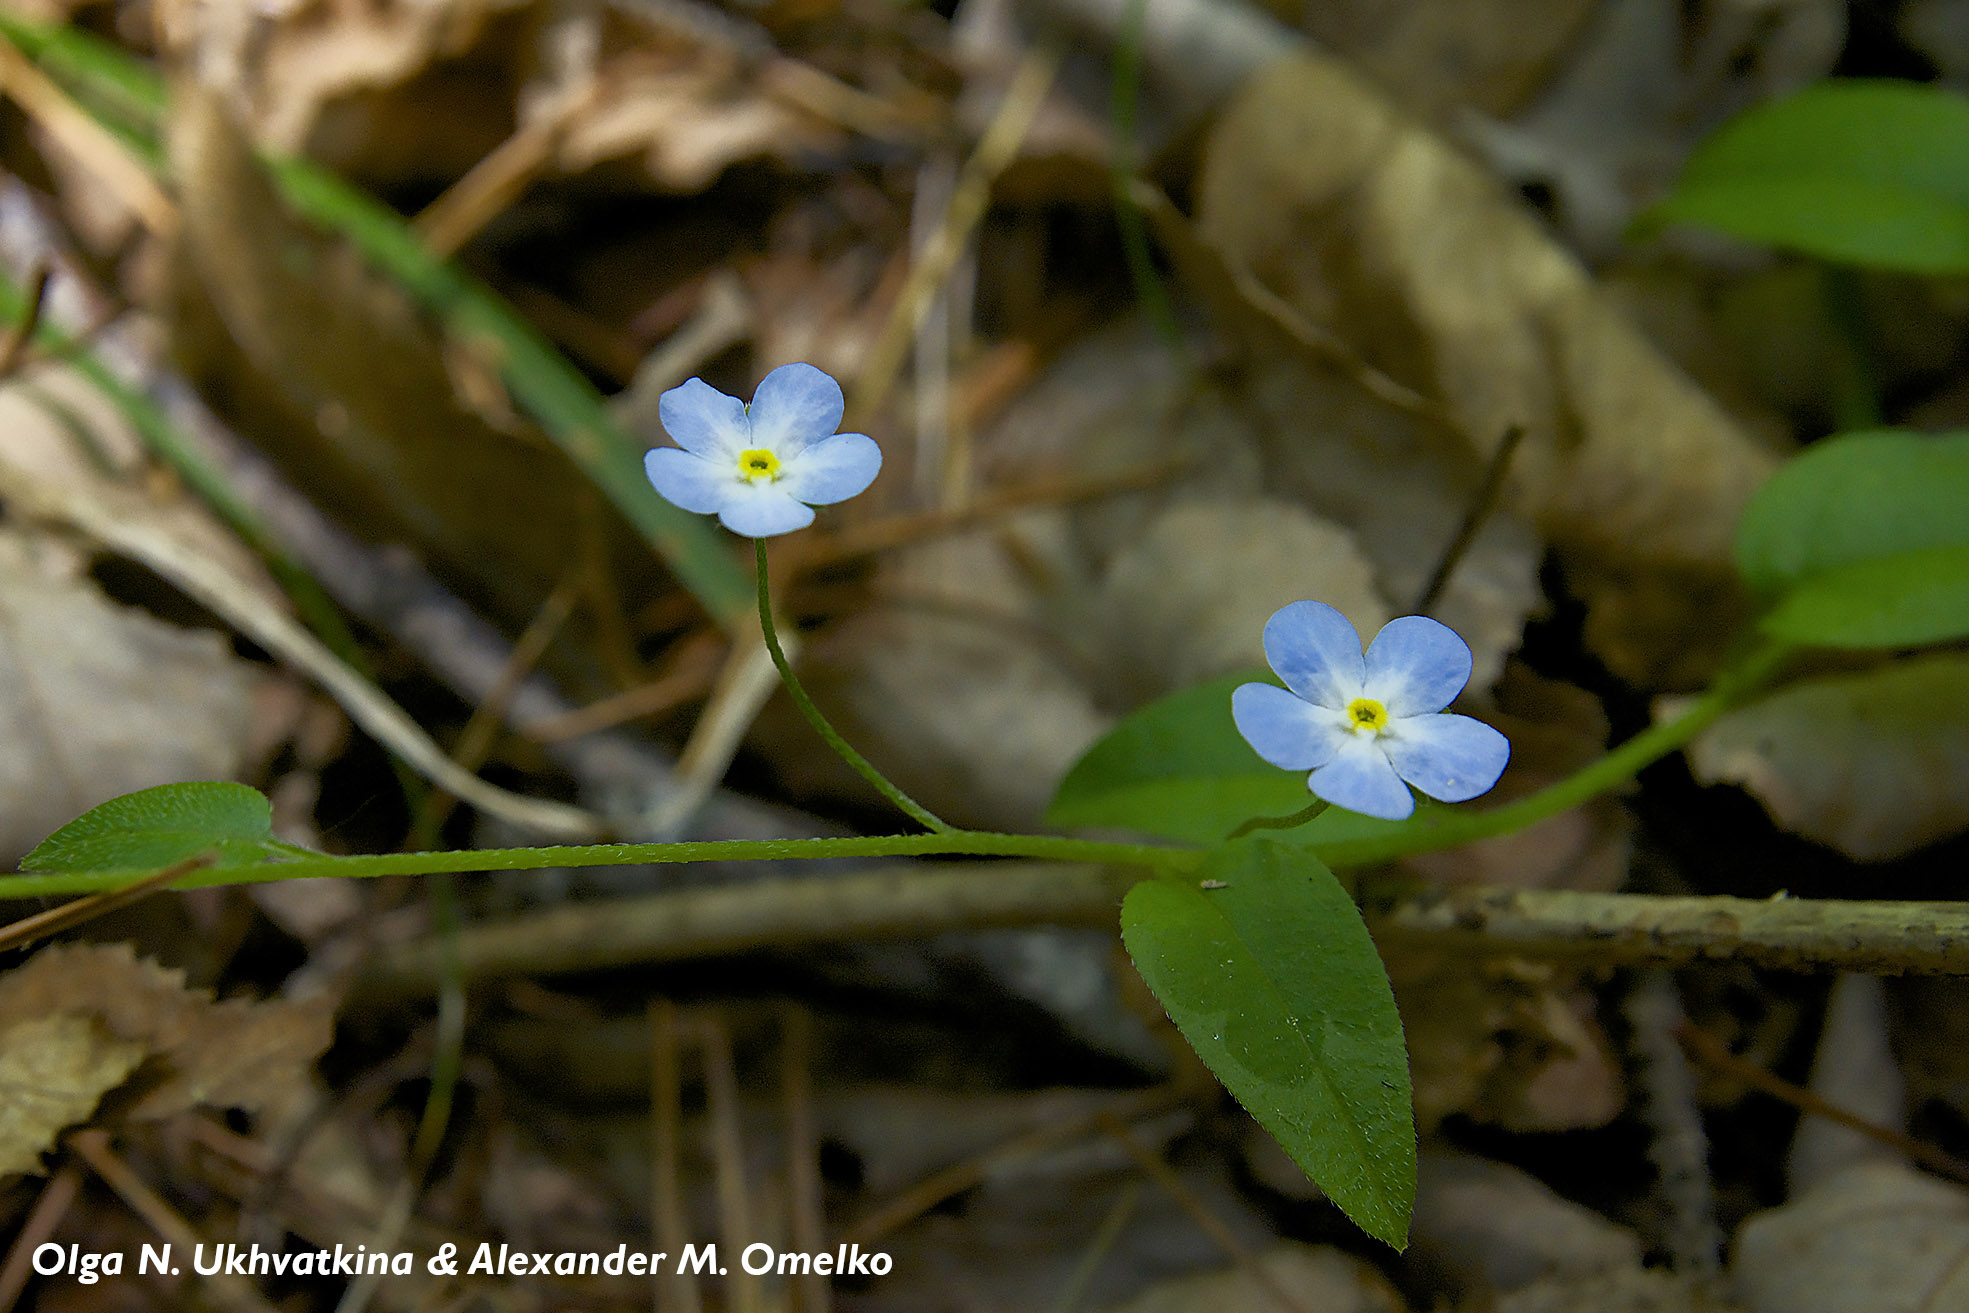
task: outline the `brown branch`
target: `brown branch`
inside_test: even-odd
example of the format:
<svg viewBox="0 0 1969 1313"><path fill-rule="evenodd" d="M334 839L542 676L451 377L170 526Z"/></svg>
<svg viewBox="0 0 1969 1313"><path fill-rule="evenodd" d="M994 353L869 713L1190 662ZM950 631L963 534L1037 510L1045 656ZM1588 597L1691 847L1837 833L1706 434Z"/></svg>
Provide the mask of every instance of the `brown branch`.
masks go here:
<svg viewBox="0 0 1969 1313"><path fill-rule="evenodd" d="M1114 924L1120 897L1139 875L1126 870L1069 864L904 864L830 877L793 878L567 905L463 929L456 945L466 980L591 970L714 956L771 946L922 936L953 929L995 925ZM1969 975L1969 903L1946 903L1673 897L1474 887L1405 895L1368 888L1368 921L1382 948L1541 958L1604 966L1676 965L1700 959L1734 959L1777 970ZM440 952L435 940L393 945L371 961L356 984L366 994L384 996L429 993L439 980Z"/></svg>

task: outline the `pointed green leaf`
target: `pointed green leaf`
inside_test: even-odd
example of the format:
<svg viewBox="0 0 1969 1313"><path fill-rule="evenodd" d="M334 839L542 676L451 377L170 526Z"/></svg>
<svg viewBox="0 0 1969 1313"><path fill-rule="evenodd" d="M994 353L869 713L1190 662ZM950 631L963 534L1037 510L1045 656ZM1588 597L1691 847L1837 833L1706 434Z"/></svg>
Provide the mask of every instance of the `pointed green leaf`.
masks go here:
<svg viewBox="0 0 1969 1313"><path fill-rule="evenodd" d="M1671 196L1646 214L1637 226L1644 232L1668 223L1689 222L1830 260L1919 273L1969 272L1969 98L1937 86L1886 80L1834 80L1753 108L1720 129L1693 153Z"/></svg>
<svg viewBox="0 0 1969 1313"><path fill-rule="evenodd" d="M1231 692L1242 682L1278 682L1269 671L1225 676L1170 694L1127 715L1083 756L1063 780L1046 815L1047 823L1064 828L1118 829L1197 843L1216 843L1251 817L1290 816L1312 802L1304 772L1283 770L1261 760L1237 731L1231 713ZM1424 823L1438 805L1420 798L1416 815L1407 821L1388 821L1334 808L1295 829L1276 831L1272 837L1315 848L1331 843L1386 838L1394 832Z"/></svg>
<svg viewBox="0 0 1969 1313"><path fill-rule="evenodd" d="M1764 619L1763 628L1774 636L1802 643L1831 647L1886 648L1918 646L1969 636L1969 543L1902 553L1846 566L1816 575L1790 590Z"/></svg>
<svg viewBox="0 0 1969 1313"><path fill-rule="evenodd" d="M1231 717L1231 693L1238 685L1256 680L1277 682L1268 671L1226 676L1170 694L1127 715L1077 762L1060 785L1045 819L1055 826L1112 828L1195 842L1215 842L1249 817L1290 814L1310 802L1303 773L1286 772L1261 760L1239 734Z"/></svg>
<svg viewBox="0 0 1969 1313"><path fill-rule="evenodd" d="M1416 1182L1415 1136L1410 1081L1401 1023L1384 968L1357 909L1327 868L1302 848L1254 836L1211 853L1190 882L1154 881L1137 885L1123 901L1123 941L1142 976L1191 1045L1230 1091L1334 1203L1368 1233L1397 1248L1405 1247Z"/></svg>
<svg viewBox="0 0 1969 1313"><path fill-rule="evenodd" d="M157 869L205 852L216 852L222 865L246 865L287 851L272 833L270 805L264 794L239 783L205 781L158 786L117 797L97 806L58 830L27 855L20 868L25 872L54 873Z"/></svg>
<svg viewBox="0 0 1969 1313"><path fill-rule="evenodd" d="M1896 554L1969 542L1969 432L1926 435L1893 429L1842 434L1820 440L1782 467L1755 493L1739 521L1734 552L1739 572L1753 592L1771 596L1827 570Z"/></svg>

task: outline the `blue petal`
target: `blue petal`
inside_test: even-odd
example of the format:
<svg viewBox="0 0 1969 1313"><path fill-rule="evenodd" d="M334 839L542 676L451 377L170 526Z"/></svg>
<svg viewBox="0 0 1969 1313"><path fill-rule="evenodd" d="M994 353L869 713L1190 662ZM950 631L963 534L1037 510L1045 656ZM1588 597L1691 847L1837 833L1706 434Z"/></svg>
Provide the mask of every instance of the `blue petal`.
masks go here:
<svg viewBox="0 0 1969 1313"><path fill-rule="evenodd" d="M1333 761L1313 771L1308 781L1311 792L1333 804L1362 814L1392 820L1407 819L1414 811L1413 797L1396 772L1374 736L1352 734Z"/></svg>
<svg viewBox="0 0 1969 1313"><path fill-rule="evenodd" d="M1254 683L1240 686L1232 693L1233 717L1238 729L1260 757L1272 765L1291 770L1309 770L1331 761L1351 734L1340 724L1332 710L1315 707L1275 685Z"/></svg>
<svg viewBox="0 0 1969 1313"><path fill-rule="evenodd" d="M837 432L844 410L843 392L834 379L814 366L796 362L773 370L760 383L749 410L753 444L772 450L785 462L806 446Z"/></svg>
<svg viewBox="0 0 1969 1313"><path fill-rule="evenodd" d="M1444 802L1463 802L1490 790L1502 774L1511 753L1508 739L1493 727L1466 716L1442 713L1394 721L1380 742L1399 775L1427 795Z"/></svg>
<svg viewBox="0 0 1969 1313"><path fill-rule="evenodd" d="M784 460L781 487L799 501L814 505L832 504L851 498L867 488L881 468L882 454L874 440L862 434L838 434L823 438Z"/></svg>
<svg viewBox="0 0 1969 1313"><path fill-rule="evenodd" d="M1299 601L1282 608L1268 620L1262 637L1269 664L1291 690L1305 700L1319 706L1340 709L1360 694L1365 670L1359 635L1344 615L1335 608L1316 601Z"/></svg>
<svg viewBox="0 0 1969 1313"><path fill-rule="evenodd" d="M1473 671L1471 650L1452 629L1428 617L1410 616L1394 620L1384 627L1369 646L1365 659L1364 694L1381 702L1395 719L1443 711L1465 687Z"/></svg>
<svg viewBox="0 0 1969 1313"><path fill-rule="evenodd" d="M720 521L730 530L744 536L756 538L774 536L806 527L814 520L814 511L786 493L780 483L757 485L735 482L719 511Z"/></svg>
<svg viewBox="0 0 1969 1313"><path fill-rule="evenodd" d="M743 486L736 477L736 467L704 458L673 446L647 451L644 461L647 477L660 495L683 510L704 514L720 512L734 490Z"/></svg>
<svg viewBox="0 0 1969 1313"><path fill-rule="evenodd" d="M751 445L751 430L742 401L718 391L698 378L693 378L678 387L666 391L659 399L659 417L668 435L685 450L710 459L736 459L738 452Z"/></svg>

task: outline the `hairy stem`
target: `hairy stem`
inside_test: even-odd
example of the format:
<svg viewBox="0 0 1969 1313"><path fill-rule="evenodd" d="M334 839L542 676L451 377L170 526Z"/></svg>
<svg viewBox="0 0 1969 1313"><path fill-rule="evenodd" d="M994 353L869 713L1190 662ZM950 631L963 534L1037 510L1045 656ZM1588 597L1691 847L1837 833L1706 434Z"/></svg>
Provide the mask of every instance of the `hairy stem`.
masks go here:
<svg viewBox="0 0 1969 1313"><path fill-rule="evenodd" d="M756 538L755 545L759 620L766 645L784 686L809 723L849 766L902 811L934 833L953 834L954 828L921 805L886 778L835 730L812 701L790 666L779 641L772 613L768 575L767 547L764 538Z"/></svg>
<svg viewBox="0 0 1969 1313"><path fill-rule="evenodd" d="M1130 866L1155 869L1189 867L1203 856L1196 849L978 831L951 830L930 834L828 838L607 844L341 856L313 855L295 860L211 867L190 873L171 887L180 889L314 877L370 878L379 876L619 865L856 857L993 856ZM0 897L25 898L97 892L129 885L136 871L25 874L0 878Z"/></svg>
<svg viewBox="0 0 1969 1313"><path fill-rule="evenodd" d="M1326 811L1331 804L1325 800L1316 798L1311 804L1290 815L1275 817L1258 817L1247 820L1231 831L1226 837L1226 841L1235 840L1261 829L1292 829L1307 823Z"/></svg>
<svg viewBox="0 0 1969 1313"><path fill-rule="evenodd" d="M1481 811L1440 811L1386 834L1312 845L1331 867L1367 866L1515 832L1577 806L1630 780L1642 769L1683 746L1761 687L1796 650L1793 646L1772 641L1751 650L1736 662L1680 717L1645 730L1572 775L1513 803Z"/></svg>

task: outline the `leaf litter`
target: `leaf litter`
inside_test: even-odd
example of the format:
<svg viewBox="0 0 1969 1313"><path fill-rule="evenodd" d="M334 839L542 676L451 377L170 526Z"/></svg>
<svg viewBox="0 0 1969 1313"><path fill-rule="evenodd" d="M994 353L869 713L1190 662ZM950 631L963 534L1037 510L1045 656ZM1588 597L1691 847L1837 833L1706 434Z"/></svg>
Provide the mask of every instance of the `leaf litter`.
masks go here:
<svg viewBox="0 0 1969 1313"><path fill-rule="evenodd" d="M917 339L903 388L868 421L892 469L832 532L915 524L898 547L788 571L816 693L902 786L962 821L1031 825L1066 766L1119 715L1160 692L1258 663L1253 617L1314 595L1368 630L1411 607L1513 424L1527 437L1436 612L1476 649L1472 704L1518 719L1504 796L1531 792L1634 729L1648 698L1699 686L1751 605L1727 568L1737 510L1793 440L1822 430L1843 351L1809 276L1620 242L1625 214L1721 112L1826 69L1842 40L1836 5L1793 5L1762 27L1726 7L1556 0L1538 9L1413 0L1306 15L1318 54L1278 18L1243 13L1149 40L1151 211L1194 372L1135 313L1107 218L1105 82L1069 61ZM544 665L578 701L620 696L715 631L509 396L484 343L449 339L405 295L274 198L248 148L306 152L397 205L606 381L626 382L714 277L746 288L750 322L674 366L741 393L773 365L806 358L851 380L882 340L934 201L932 157L961 158L1024 50L1018 12L981 0L942 9L815 3L557 6L392 1L373 5L54 5L209 88L172 98L179 236L167 243L115 221L129 201L43 134L0 143L0 156L65 217L111 303L136 303L216 409L321 509L379 549L413 553L513 639L569 578L575 612ZM509 985L473 996L452 1127L403 1236L579 1248L649 1234L651 1190L676 1189L700 1239L736 1197L778 1243L801 1149L779 1124L805 1096L822 1106L818 1203L836 1233L921 1183L1017 1147L1024 1124L1192 1069L1098 1039L1162 1022L1100 936L991 931L959 944L866 946ZM1361 1310L1724 1307L1695 1277L1641 1267L1630 1239L1659 1244L1658 1198L1633 1143L1657 1132L1626 1099L1619 982L1567 967L1413 957L1393 963L1431 1142L1477 1152L1461 1195L1424 1175L1417 1258L1367 1250L1304 1187L1225 1157L1246 1123L1206 1094L1155 1147L1179 1166L1173 1195L1094 1132L950 1195L885 1240L910 1276L833 1291L842 1308L1261 1307L1272 1285ZM407 1171L439 1034L427 1009L249 1000L340 973L372 942L427 933L419 892L381 887L287 909L228 894L127 911L102 927L138 946L63 946L0 978L0 1084L33 1091L0 1116L1 1165L26 1172L93 1118L201 1233L321 1245L367 1237ZM105 794L166 778L245 778L329 847L382 850L407 841L392 782L366 741L328 734L251 746L254 661L103 594L71 543L8 519L0 544L17 668L52 672L76 718L8 738L0 770L58 762ZM1964 823L1945 767L1962 722L1944 654L1810 675L1721 723L1689 755L1698 779L1745 783L1783 830L1878 864L1837 878L1921 884ZM1965 1241L1923 1177L1878 1186L1894 1220L1878 1234L1748 1162L1762 1131L1714 1155L1747 1306L1826 1308L1910 1234L1945 1257ZM1729 791L1649 776L1634 808L1610 798L1521 835L1405 866L1402 877L1567 889L1746 890L1676 855ZM874 824L870 802L780 707L767 709L733 778L794 832ZM651 995L696 999L693 1025L729 1027L745 1112L721 1124L699 1050L680 1055L688 1154L668 1181L648 1160ZM1874 330L1891 417L1948 414L1958 361L1916 329ZM1558 1209L1595 1236L1604 1267L1496 1270L1508 1226ZM386 632L363 635L385 683L444 737L467 717ZM0 797L6 839L24 848L88 805L41 772ZM999 489L1130 478L1165 471L1107 495L955 518ZM1715 964L1684 976L1749 1016L1792 987ZM782 1003L815 1005L810 1095L780 1069ZM615 1307L646 1290L511 1283L511 1307ZM502 740L490 769L529 792L567 788L532 744ZM1872 314L1946 332L1947 292L1884 289ZM562 1038L558 1055L519 1063L493 1039L521 1017ZM468 912L493 916L554 886L466 881ZM674 701L630 730L659 754L683 743L693 717ZM211 949L193 973L220 1003L153 962L193 929ZM1753 1130L1772 1109L1712 1089L1711 1125ZM45 406L8 431L0 457L21 460L48 431ZM1116 34L1088 5L1027 5L1069 15L1104 53ZM1932 4L1884 40L1940 50ZM128 1234L86 1201L61 1238ZM1916 1047L1938 1103L1961 1100L1945 1061ZM207 525L187 537L250 574L245 553ZM1510 194L1549 189L1557 232ZM1821 1264L1800 1293L1793 1244ZM1150 25L1195 18L1157 0ZM243 1124L190 1110L258 1108Z"/></svg>

